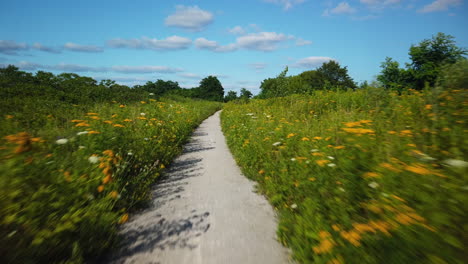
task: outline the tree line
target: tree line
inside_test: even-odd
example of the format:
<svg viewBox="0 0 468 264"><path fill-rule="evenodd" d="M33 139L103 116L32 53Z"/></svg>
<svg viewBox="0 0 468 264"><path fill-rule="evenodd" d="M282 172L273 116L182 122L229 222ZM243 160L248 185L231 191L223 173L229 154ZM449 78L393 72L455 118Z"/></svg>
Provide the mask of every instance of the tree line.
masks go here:
<svg viewBox="0 0 468 264"><path fill-rule="evenodd" d="M412 45L409 50L409 57L412 63L407 63L405 68L400 68L400 64L391 58L387 57L381 65L381 71L372 86L396 90L401 93L405 89L410 89L421 90L427 87L432 87L441 79L444 68L456 64L468 64L465 56L468 50L457 46L453 36L447 35L443 33L438 33L430 39L425 39L416 45ZM305 94L310 93L316 90L342 90L363 88L369 86L367 80L359 85L349 76L347 66L342 66L337 62L332 60L323 64L315 70L305 71L297 75L291 76L286 76L288 70L288 66L276 77L263 80L260 86L260 92L257 98L263 98L280 97L295 94Z"/></svg>

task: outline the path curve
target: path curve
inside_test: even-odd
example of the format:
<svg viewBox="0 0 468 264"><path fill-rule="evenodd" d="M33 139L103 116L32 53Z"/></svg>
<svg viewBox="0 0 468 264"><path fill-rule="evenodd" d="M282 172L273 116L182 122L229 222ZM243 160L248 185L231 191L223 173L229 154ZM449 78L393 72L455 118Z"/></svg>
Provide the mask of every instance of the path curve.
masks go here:
<svg viewBox="0 0 468 264"><path fill-rule="evenodd" d="M123 226L122 233L126 237L121 251L113 257L110 263L158 263L162 264L203 263L223 263L264 264L288 263L288 251L277 242L276 237L277 224L274 211L264 197L254 193L254 183L243 176L226 145L220 124L220 110L202 123L193 134L190 141L185 145L183 154L177 158L153 190L153 202L150 208L132 217L130 221Z"/></svg>

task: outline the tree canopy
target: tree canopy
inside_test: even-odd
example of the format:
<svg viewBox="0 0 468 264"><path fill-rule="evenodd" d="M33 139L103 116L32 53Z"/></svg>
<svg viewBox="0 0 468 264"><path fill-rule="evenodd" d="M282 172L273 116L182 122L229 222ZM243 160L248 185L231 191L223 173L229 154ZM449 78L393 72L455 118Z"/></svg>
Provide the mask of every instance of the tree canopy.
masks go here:
<svg viewBox="0 0 468 264"><path fill-rule="evenodd" d="M467 52L466 48L461 48L457 46L453 36L442 33L438 33L430 39L424 39L419 44L411 46L408 53L411 63L406 64L406 69L399 68L399 63L387 57L381 66L382 70L376 79L386 88L395 88L400 90L404 87L408 87L420 90L424 88L426 84L433 86L439 77L443 66L453 64L463 59Z"/></svg>

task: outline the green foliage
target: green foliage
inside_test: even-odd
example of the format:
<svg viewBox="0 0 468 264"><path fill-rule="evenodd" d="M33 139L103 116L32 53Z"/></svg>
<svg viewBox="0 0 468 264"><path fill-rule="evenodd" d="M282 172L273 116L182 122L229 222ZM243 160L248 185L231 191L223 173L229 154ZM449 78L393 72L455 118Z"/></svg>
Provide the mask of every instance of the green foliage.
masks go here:
<svg viewBox="0 0 468 264"><path fill-rule="evenodd" d="M197 97L203 99L213 101L217 101L222 102L224 97L224 89L221 84L221 83L216 76L209 76L203 79L202 79L198 88L198 93Z"/></svg>
<svg viewBox="0 0 468 264"><path fill-rule="evenodd" d="M424 89L426 84L432 87L436 84L436 80L440 77L441 70L444 65L453 64L464 58L463 56L467 54L467 50L457 46L453 36L447 35L443 33L439 33L430 39L426 39L422 41L417 45L412 45L409 50L409 55L412 63L406 65L406 69L399 68L399 64L390 58L386 58L386 61L381 65L382 69L381 73L377 78L385 88L397 88L400 92L403 88L408 87L420 90Z"/></svg>
<svg viewBox="0 0 468 264"><path fill-rule="evenodd" d="M181 150L182 145L200 122L222 106L218 103L171 97L178 100L162 98L158 102L145 92L118 85L111 81L104 81L98 84L92 79L71 74L54 75L39 71L35 76L10 67L0 70L0 106L3 114L0 121L0 199L0 258L2 263L79 263L88 262L107 252L116 242L116 232L120 224L126 222L131 211L145 204L150 194L150 187L161 172Z"/></svg>
<svg viewBox="0 0 468 264"><path fill-rule="evenodd" d="M250 99L253 95L250 91L245 88L241 88L240 93L240 94L239 98L244 99Z"/></svg>
<svg viewBox="0 0 468 264"><path fill-rule="evenodd" d="M347 67L341 67L338 62L331 60L330 62L323 63L321 67L317 68L316 72L320 79L323 84L322 89L329 89L336 88L345 90L349 88L353 89L357 88L357 87L352 78L348 74Z"/></svg>
<svg viewBox="0 0 468 264"><path fill-rule="evenodd" d="M279 97L295 94L304 94L311 93L316 90L340 89L344 90L357 88L356 84L348 74L347 67L341 67L336 61L329 61L315 70L307 71L295 76L286 77L288 67L275 78L266 79L262 82L260 87L261 91L257 98L266 99L266 98Z"/></svg>
<svg viewBox="0 0 468 264"><path fill-rule="evenodd" d="M235 91L229 91L225 97L224 96L224 101L227 102L232 101L238 99L237 94Z"/></svg>
<svg viewBox="0 0 468 264"><path fill-rule="evenodd" d="M154 94L156 96L161 96L171 91L181 89L178 83L173 81L166 81L159 79L155 82L148 81L145 85L135 87L136 89L140 89Z"/></svg>
<svg viewBox="0 0 468 264"><path fill-rule="evenodd" d="M245 175L258 182L260 191L267 196L279 214L278 234L282 243L291 248L297 261L305 263L466 263L466 237L468 166L468 144L465 134L468 129L466 121L468 114L465 106L468 99L468 65L465 61L447 68L438 88L421 91L402 91L401 95L393 91L369 87L352 91L317 91L308 96L300 95L262 100L252 100L250 104L242 105L228 103L222 113L222 125L228 144Z"/></svg>

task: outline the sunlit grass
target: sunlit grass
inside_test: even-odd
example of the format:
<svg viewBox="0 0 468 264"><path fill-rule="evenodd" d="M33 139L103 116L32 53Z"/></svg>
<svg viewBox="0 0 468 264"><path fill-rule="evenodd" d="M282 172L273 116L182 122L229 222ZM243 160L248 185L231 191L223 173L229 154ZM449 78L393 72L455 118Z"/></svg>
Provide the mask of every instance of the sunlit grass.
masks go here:
<svg viewBox="0 0 468 264"><path fill-rule="evenodd" d="M401 95L380 89L369 88L364 90L343 92L319 91L310 96L295 96L264 100L254 100L248 104L228 104L222 112L222 126L234 156L246 175L258 182L260 191L265 194L278 212L280 219L278 232L281 242L292 248L296 259L303 263L463 263L466 243L467 193L467 127L466 122L468 93L461 89L421 91L408 91Z"/></svg>

